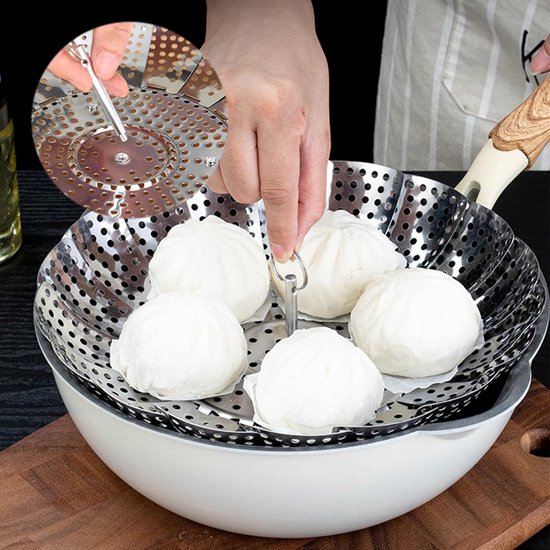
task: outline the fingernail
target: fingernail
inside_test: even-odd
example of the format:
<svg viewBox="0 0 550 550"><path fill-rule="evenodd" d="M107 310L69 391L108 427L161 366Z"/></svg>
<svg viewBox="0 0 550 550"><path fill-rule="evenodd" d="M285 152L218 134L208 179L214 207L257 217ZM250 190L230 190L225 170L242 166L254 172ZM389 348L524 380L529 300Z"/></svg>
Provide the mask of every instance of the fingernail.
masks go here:
<svg viewBox="0 0 550 550"><path fill-rule="evenodd" d="M530 65L531 72L535 75L540 74L546 72L550 70L550 55L543 46L533 58Z"/></svg>
<svg viewBox="0 0 550 550"><path fill-rule="evenodd" d="M120 84L116 84L109 81L104 83L105 88L109 94L109 95L123 98L127 97L129 92L129 88Z"/></svg>
<svg viewBox="0 0 550 550"><path fill-rule="evenodd" d="M108 79L112 77L116 71L118 67L120 61L120 57L116 54L106 51L102 51L96 55L93 63L96 74L100 79Z"/></svg>
<svg viewBox="0 0 550 550"><path fill-rule="evenodd" d="M286 263L292 255L286 248L279 244L271 243L271 251L276 260L280 263Z"/></svg>

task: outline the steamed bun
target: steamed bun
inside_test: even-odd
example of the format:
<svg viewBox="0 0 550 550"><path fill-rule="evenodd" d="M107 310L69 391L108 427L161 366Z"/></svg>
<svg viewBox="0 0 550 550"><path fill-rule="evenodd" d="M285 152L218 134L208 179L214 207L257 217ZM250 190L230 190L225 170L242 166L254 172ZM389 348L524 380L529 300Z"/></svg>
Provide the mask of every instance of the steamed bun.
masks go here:
<svg viewBox="0 0 550 550"><path fill-rule="evenodd" d="M384 389L381 375L369 358L348 340L329 328L300 329L276 344L263 360L260 372L245 378L245 388L253 400L257 421L275 428L297 431L303 434L317 434L330 433L334 427L343 426L362 425L371 420L382 401ZM249 381L254 376L254 382Z"/></svg>
<svg viewBox="0 0 550 550"><path fill-rule="evenodd" d="M474 301L466 289L457 281L445 273L429 269L413 268L376 276L372 279L351 313L350 331L355 342L374 362L383 374L415 378L431 376L448 372L459 364L481 344L483 331L481 315Z"/></svg>
<svg viewBox="0 0 550 550"><path fill-rule="evenodd" d="M359 298L371 276L375 274L395 270L406 266L406 261L402 255L397 252L391 241L368 220L362 220L345 211L326 211L323 216L310 230L304 240L300 254L308 272L309 280L308 285L298 293L298 310L302 312L321 319L333 319L350 312ZM295 273L301 286L302 274L295 261L277 265L282 277L289 273ZM273 282L280 295L284 296L284 283L273 273Z"/></svg>
<svg viewBox="0 0 550 550"><path fill-rule="evenodd" d="M204 290L213 294L226 303L241 323L250 318L266 300L269 289L269 271L263 250L247 231L224 221L215 216L209 216L202 221L190 220L173 228L168 235L159 244L149 265L149 277L151 285L150 299L166 292L181 290L187 291Z"/></svg>
<svg viewBox="0 0 550 550"><path fill-rule="evenodd" d="M125 322L118 340L113 340L111 344L111 366L122 374L134 389L152 394L162 399L192 399L212 396L222 392L244 374L247 367L247 343L241 326L227 306L213 297L208 295L174 292L160 295L133 311Z"/></svg>

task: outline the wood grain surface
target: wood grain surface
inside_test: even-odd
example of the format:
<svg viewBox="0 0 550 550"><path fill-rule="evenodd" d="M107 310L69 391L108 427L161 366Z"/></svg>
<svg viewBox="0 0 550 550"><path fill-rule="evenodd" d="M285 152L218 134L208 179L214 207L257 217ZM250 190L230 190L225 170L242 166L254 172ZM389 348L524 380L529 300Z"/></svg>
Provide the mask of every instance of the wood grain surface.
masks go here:
<svg viewBox="0 0 550 550"><path fill-rule="evenodd" d="M38 347L34 333L32 317L32 306L36 289L36 277L39 266L46 254L59 240L70 224L80 216L82 209L64 196L51 182L43 172L27 172L19 174L20 201L23 235L22 247L15 256L0 266L0 450L66 412L53 381L51 373Z"/></svg>
<svg viewBox="0 0 550 550"><path fill-rule="evenodd" d="M80 436L69 417L65 416L0 453L0 536L3 548L36 550L108 549L180 549L207 550L214 549L325 550L341 548L380 549L512 549L550 522L550 459L530 454L523 449L519 439L530 429L550 427L550 391L535 380L530 391L493 447L473 469L446 492L406 515L378 526L348 534L316 539L267 539L238 535L203 526L169 512L141 496L112 473L95 455Z"/></svg>
<svg viewBox="0 0 550 550"><path fill-rule="evenodd" d="M504 151L519 149L525 154L529 161L528 167L531 167L543 149L550 140L550 78L546 78L533 92L530 96L493 128L490 134L495 148Z"/></svg>

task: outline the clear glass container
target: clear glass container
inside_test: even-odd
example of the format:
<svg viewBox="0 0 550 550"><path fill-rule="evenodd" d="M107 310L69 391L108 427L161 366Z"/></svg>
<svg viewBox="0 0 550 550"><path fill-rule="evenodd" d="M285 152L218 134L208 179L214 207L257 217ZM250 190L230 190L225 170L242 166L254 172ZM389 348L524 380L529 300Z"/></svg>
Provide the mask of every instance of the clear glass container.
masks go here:
<svg viewBox="0 0 550 550"><path fill-rule="evenodd" d="M0 263L14 255L20 247L22 239L17 178L15 156L13 123L9 116L7 102L2 90L0 81Z"/></svg>

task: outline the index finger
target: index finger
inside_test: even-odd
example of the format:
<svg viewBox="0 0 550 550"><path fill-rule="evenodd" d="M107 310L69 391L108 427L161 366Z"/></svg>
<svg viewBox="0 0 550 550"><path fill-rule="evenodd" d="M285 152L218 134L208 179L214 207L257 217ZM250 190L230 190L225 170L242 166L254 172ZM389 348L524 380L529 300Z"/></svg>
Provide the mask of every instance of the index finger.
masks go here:
<svg viewBox="0 0 550 550"><path fill-rule="evenodd" d="M300 170L300 136L294 135L283 126L269 122L258 126L257 132L260 193L265 205L268 233L272 252L276 259L282 262L286 261L292 256L296 244L298 229L298 185Z"/></svg>
<svg viewBox="0 0 550 550"><path fill-rule="evenodd" d="M80 63L70 56L67 52L65 48L62 48L55 56L50 63L47 68L53 74L62 79L67 81L80 90L86 92L90 91L92 85L90 77Z"/></svg>

